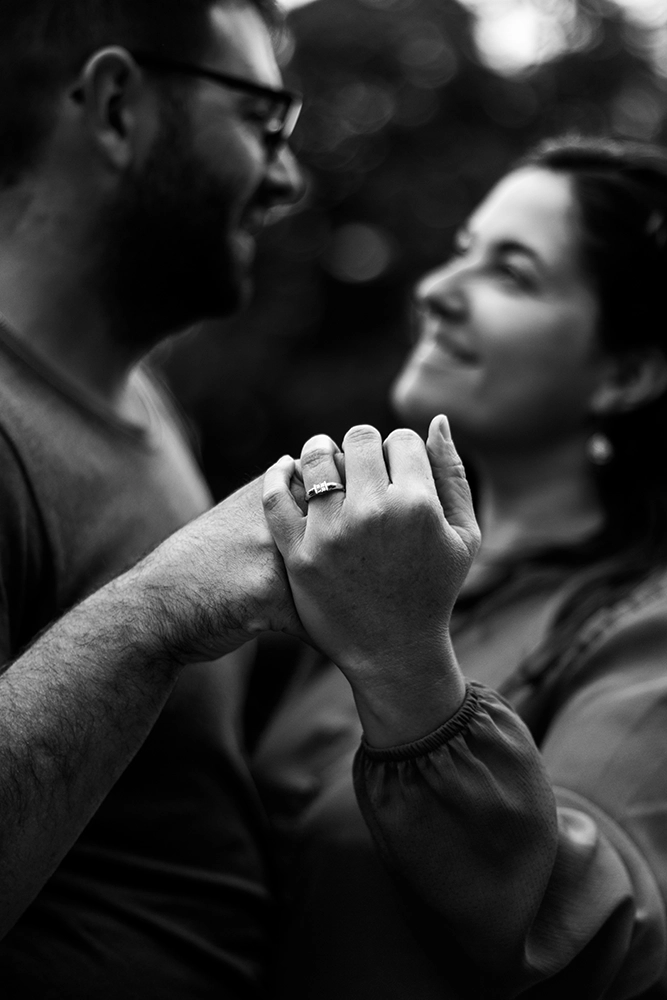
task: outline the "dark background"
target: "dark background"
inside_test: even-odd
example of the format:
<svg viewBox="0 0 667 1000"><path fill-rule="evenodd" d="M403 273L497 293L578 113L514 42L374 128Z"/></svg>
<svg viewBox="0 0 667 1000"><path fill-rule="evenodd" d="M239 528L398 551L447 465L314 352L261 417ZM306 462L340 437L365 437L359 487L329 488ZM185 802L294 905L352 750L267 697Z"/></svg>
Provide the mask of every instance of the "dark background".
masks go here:
<svg viewBox="0 0 667 1000"><path fill-rule="evenodd" d="M511 75L484 66L474 42L474 16L455 0L319 0L290 14L291 39L282 47L285 82L303 91L307 101L292 144L309 179L309 194L296 212L262 234L257 261L256 295L247 310L229 321L212 323L177 338L157 358L199 438L202 465L217 500L287 452L297 454L308 436L323 431L339 440L352 423L371 422L385 434L397 424L386 401L388 387L409 345L409 296L414 280L447 256L453 231L499 175L533 140L566 130L601 131L659 142L667 139L667 82L655 58L655 41L663 36L635 24L613 0L531 0L557 17L568 42L562 55Z"/></svg>

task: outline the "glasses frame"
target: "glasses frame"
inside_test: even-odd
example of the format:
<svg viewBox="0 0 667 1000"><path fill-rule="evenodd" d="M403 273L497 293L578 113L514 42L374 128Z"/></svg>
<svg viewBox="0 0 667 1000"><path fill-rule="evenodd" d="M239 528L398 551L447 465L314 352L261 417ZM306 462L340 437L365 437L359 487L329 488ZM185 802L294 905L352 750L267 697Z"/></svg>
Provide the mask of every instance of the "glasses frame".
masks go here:
<svg viewBox="0 0 667 1000"><path fill-rule="evenodd" d="M288 141L294 130L302 109L303 101L301 94L291 90L273 88L233 75L198 66L152 52L132 50L130 54L140 66L159 71L179 73L208 80L231 89L279 102L284 109L280 126L272 129L267 125L265 130L267 140L276 145Z"/></svg>

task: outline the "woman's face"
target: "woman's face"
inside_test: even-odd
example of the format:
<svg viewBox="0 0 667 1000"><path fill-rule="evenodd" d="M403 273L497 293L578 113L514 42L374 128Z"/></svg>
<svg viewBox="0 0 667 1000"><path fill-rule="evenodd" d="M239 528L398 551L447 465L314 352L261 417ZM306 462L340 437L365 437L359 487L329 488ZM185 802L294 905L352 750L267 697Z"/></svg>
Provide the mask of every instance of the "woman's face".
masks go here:
<svg viewBox="0 0 667 1000"><path fill-rule="evenodd" d="M454 259L422 280L416 292L418 341L394 385L391 397L400 415L419 425L441 411L447 414L462 443L474 446L535 446L583 432L590 400L605 370L605 357L596 337L598 310L597 299L582 269L576 208L568 176L531 166L509 174L492 191L457 235Z"/></svg>

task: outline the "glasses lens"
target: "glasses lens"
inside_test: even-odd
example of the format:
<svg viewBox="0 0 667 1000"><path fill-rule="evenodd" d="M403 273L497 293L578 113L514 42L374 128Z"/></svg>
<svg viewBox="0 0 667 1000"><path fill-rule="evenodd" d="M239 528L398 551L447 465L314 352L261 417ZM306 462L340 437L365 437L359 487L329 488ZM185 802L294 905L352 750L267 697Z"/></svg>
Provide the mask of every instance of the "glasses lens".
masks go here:
<svg viewBox="0 0 667 1000"><path fill-rule="evenodd" d="M271 113L266 116L265 129L267 135L277 141L285 141L289 139L294 129L300 113L302 103L300 98L288 96L279 102L271 109Z"/></svg>
<svg viewBox="0 0 667 1000"><path fill-rule="evenodd" d="M300 115L302 107L302 100L299 96L293 95L285 107L284 112L284 118L282 132L282 138L285 140L289 139L293 132Z"/></svg>

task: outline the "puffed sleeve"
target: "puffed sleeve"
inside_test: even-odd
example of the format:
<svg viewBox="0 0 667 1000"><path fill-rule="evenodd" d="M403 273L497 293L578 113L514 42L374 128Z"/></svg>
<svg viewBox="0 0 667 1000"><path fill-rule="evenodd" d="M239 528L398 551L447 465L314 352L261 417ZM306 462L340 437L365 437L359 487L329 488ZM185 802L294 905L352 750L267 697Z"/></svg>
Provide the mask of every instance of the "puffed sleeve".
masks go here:
<svg viewBox="0 0 667 1000"><path fill-rule="evenodd" d="M667 992L665 977L667 864L667 609L662 599L632 610L589 649L561 701L540 751L515 711L497 693L472 682L459 712L436 732L410 745L380 750L363 743L355 759L355 791L382 858L406 893L418 935L437 961L438 941L453 940L468 969L466 989L471 997L553 997L578 996L614 1000L635 997L659 982Z"/></svg>

